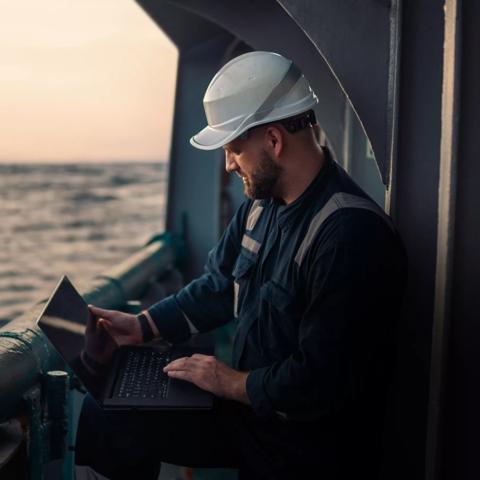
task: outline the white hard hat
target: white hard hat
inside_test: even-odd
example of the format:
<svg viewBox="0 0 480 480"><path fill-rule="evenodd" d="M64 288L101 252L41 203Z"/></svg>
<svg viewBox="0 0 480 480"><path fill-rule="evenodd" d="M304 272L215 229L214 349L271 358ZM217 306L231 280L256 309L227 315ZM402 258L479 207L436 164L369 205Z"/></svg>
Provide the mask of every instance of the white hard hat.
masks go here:
<svg viewBox="0 0 480 480"><path fill-rule="evenodd" d="M203 100L208 126L192 137L189 142L198 149L209 150L218 148L228 143L252 127L293 116L311 109L319 101L304 76L291 60L272 52L256 51L241 55L233 59L221 68L210 82Z"/></svg>

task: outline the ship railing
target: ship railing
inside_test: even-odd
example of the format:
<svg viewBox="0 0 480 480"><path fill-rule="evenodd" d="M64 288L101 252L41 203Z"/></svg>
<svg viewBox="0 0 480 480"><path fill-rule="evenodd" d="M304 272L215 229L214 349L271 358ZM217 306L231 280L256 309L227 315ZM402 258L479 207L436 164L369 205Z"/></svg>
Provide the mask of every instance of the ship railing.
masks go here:
<svg viewBox="0 0 480 480"><path fill-rule="evenodd" d="M56 462L62 479L74 478L73 453L73 399L72 390L75 386L75 379L35 323L45 304L45 298L20 316L0 328L0 475L2 479L19 478L42 479L45 475L45 467ZM167 294L172 287L172 273L174 278L174 289L178 288L178 271L174 268L184 262L186 249L182 240L168 233L164 233L154 237L141 249L113 268L93 278L86 291L81 292L86 302L100 307L134 312L144 308L140 299L147 297L150 289L154 288L157 299L160 291Z"/></svg>

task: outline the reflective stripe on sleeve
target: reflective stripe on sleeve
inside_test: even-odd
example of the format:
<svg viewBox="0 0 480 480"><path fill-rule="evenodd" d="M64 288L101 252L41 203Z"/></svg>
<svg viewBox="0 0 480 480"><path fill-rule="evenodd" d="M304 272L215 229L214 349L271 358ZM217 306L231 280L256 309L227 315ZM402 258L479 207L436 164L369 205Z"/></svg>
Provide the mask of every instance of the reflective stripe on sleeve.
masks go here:
<svg viewBox="0 0 480 480"><path fill-rule="evenodd" d="M235 318L239 317L238 316L238 306L239 290L239 286L238 282L234 281L234 309L233 313Z"/></svg>
<svg viewBox="0 0 480 480"><path fill-rule="evenodd" d="M188 317L186 313L182 310L181 310L188 324L190 332L193 335L195 335L199 333L198 329L196 328Z"/></svg>

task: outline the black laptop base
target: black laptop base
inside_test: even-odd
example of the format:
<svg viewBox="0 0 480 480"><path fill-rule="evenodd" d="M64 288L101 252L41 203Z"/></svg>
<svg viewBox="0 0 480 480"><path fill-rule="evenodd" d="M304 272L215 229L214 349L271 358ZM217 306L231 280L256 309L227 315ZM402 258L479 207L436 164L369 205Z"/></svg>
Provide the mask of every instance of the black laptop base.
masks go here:
<svg viewBox="0 0 480 480"><path fill-rule="evenodd" d="M100 402L103 409L108 410L200 410L211 409L213 405L213 395L202 390L190 382L170 378L163 371L163 366L175 359L196 353L213 354L211 348L201 351L197 348L177 347L172 350L161 349L148 345L146 346L124 346L117 349L106 382Z"/></svg>

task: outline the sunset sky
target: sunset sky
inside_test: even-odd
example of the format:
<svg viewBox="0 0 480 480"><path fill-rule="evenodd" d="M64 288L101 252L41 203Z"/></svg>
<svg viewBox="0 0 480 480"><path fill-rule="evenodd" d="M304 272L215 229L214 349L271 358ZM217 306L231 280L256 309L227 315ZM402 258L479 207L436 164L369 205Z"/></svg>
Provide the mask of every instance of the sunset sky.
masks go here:
<svg viewBox="0 0 480 480"><path fill-rule="evenodd" d="M168 153L175 85L177 50L164 34L133 0L0 0L0 162L61 162L139 160L157 161L166 159Z"/></svg>

